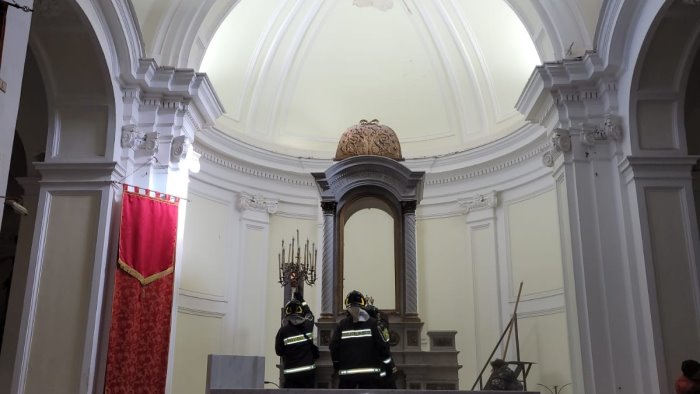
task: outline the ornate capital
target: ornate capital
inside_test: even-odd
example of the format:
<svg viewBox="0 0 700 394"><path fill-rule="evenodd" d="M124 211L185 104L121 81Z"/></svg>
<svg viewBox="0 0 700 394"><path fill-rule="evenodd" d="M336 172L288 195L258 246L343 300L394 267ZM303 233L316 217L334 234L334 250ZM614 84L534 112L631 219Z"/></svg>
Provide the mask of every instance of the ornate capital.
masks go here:
<svg viewBox="0 0 700 394"><path fill-rule="evenodd" d="M552 145L554 149L559 152L569 152L571 149L571 139L567 132L563 130L559 129L554 131L555 133L552 138Z"/></svg>
<svg viewBox="0 0 700 394"><path fill-rule="evenodd" d="M404 214L411 213L415 213L417 206L417 201L413 200L408 200L410 201L402 201L401 203L402 213Z"/></svg>
<svg viewBox="0 0 700 394"><path fill-rule="evenodd" d="M543 164L547 167L552 167L554 166L555 156L551 149L550 150L545 152L542 156L542 160Z"/></svg>
<svg viewBox="0 0 700 394"><path fill-rule="evenodd" d="M191 145L186 136L183 135L173 138L171 146L170 155L170 162L177 163L186 157L191 149Z"/></svg>
<svg viewBox="0 0 700 394"><path fill-rule="evenodd" d="M543 164L547 167L553 167L556 158L560 156L563 152L567 152L571 151L572 145L571 138L568 130L560 129L553 130L554 133L551 139L551 148L543 154L542 159Z"/></svg>
<svg viewBox="0 0 700 394"><path fill-rule="evenodd" d="M122 127L121 146L126 149L141 150L151 154L158 152L158 145L157 140L158 136L158 132L147 132L139 130L133 125L127 125Z"/></svg>
<svg viewBox="0 0 700 394"><path fill-rule="evenodd" d="M468 213L473 211L497 207L499 202L496 191L491 191L490 193L480 194L471 197L458 200L459 205Z"/></svg>
<svg viewBox="0 0 700 394"><path fill-rule="evenodd" d="M264 211L270 214L276 213L278 206L278 200L266 199L260 195L253 195L243 192L239 193L239 199L238 206L241 211L249 210Z"/></svg>
<svg viewBox="0 0 700 394"><path fill-rule="evenodd" d="M622 130L619 119L615 116L611 115L607 115L604 119L602 123L597 126L592 130L584 130L582 133L581 141L584 145L593 146L598 141L619 141L622 137Z"/></svg>
<svg viewBox="0 0 700 394"><path fill-rule="evenodd" d="M326 214L334 214L336 210L337 206L337 202L335 201L322 201L321 204L322 211Z"/></svg>

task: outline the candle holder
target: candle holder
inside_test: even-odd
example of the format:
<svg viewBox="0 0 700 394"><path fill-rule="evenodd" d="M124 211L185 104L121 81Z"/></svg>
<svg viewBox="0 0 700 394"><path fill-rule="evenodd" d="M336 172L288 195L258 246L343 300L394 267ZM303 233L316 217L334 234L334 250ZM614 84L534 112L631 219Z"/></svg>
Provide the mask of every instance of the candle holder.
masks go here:
<svg viewBox="0 0 700 394"><path fill-rule="evenodd" d="M553 390L549 387L543 384L538 383L537 385L541 386L545 388L552 394L560 394L564 388L570 385L572 384L570 383L568 383L562 386L553 385Z"/></svg>
<svg viewBox="0 0 700 394"><path fill-rule="evenodd" d="M279 278L278 282L282 286L291 285L293 292L301 285L305 283L310 286L314 284L317 278L317 271L316 267L317 257L317 250L314 243L310 244L308 237L304 246L303 255L301 249L301 243L299 240L299 230L297 229L295 238L294 236L286 248L284 240L282 240L282 247L281 251L278 255Z"/></svg>

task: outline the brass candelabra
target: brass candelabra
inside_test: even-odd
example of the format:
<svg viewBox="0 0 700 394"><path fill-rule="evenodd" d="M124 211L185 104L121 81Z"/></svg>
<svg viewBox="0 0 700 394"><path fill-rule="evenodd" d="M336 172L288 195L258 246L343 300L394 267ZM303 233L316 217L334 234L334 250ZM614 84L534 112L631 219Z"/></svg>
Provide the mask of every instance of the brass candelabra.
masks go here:
<svg viewBox="0 0 700 394"><path fill-rule="evenodd" d="M301 249L301 243L299 239L299 229L296 233L296 238L293 237L287 248L283 239L281 252L278 254L279 270L279 278L278 282L283 286L290 285L294 289L298 288L300 284L306 283L311 286L315 283L317 276L316 261L317 263L317 250L314 243L310 244L308 237L304 246L303 255Z"/></svg>

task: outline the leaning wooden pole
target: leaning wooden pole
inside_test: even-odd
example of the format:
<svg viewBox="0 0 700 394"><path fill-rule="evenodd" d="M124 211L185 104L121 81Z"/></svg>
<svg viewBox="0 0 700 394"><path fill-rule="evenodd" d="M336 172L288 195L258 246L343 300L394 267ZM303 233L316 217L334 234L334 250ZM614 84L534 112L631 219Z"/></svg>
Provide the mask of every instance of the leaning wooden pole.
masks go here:
<svg viewBox="0 0 700 394"><path fill-rule="evenodd" d="M513 323L512 319L508 324L506 328L501 335L496 345L493 350L489 356L487 361L484 365L471 389L474 390L478 383L479 385L479 389L482 389L482 375L486 370L493 356L496 352L499 346L503 340L506 334L510 329L510 328Z"/></svg>
<svg viewBox="0 0 700 394"><path fill-rule="evenodd" d="M515 321L517 318L517 311L520 299L523 286L523 282L521 281L513 313L511 318L511 322L510 326L506 340L505 346L503 350L501 359L505 360L507 352L512 331L514 327L517 327L517 323ZM519 348L518 353L519 355Z"/></svg>

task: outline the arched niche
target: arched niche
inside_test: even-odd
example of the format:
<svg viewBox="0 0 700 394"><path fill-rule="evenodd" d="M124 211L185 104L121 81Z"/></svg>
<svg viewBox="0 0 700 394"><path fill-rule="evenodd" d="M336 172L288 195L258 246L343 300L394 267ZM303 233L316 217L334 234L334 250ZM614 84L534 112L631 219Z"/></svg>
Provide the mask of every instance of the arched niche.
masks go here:
<svg viewBox="0 0 700 394"><path fill-rule="evenodd" d="M338 227L340 232L339 270L342 274L342 284L337 288L340 292L337 298L341 298L350 291L356 289L374 298L374 305L385 311L395 311L399 309L397 291L400 285L397 281L397 269L400 265L401 248L400 213L393 205L375 196L360 196L341 208L339 214L340 222Z"/></svg>
<svg viewBox="0 0 700 394"><path fill-rule="evenodd" d="M382 209L394 218L395 284L395 307L392 313L404 319L417 318L416 250L415 245L415 210L422 197L424 172L414 172L395 160L383 156L361 155L348 158L335 164L323 173L313 173L321 195L321 204L324 219L322 292L321 319L334 320L343 311L343 263L342 258L343 228L348 219L357 211L370 206Z"/></svg>

